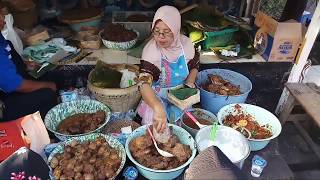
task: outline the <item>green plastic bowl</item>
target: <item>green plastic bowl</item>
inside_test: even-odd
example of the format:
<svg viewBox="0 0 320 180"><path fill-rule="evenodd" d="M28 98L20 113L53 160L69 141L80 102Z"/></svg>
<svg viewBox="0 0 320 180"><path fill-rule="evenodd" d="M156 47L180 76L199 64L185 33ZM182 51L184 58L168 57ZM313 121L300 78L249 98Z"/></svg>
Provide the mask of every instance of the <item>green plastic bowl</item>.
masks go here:
<svg viewBox="0 0 320 180"><path fill-rule="evenodd" d="M110 118L111 114L111 112L109 108L104 104L95 100L74 100L76 101L72 101L59 104L52 108L46 115L44 121L46 128L53 133L54 133L57 138L61 140L65 140L69 138L74 137L85 135L93 133L98 132L107 124ZM96 129L90 132L82 134L70 135L60 133L56 131L59 124L62 121L66 118L72 115L80 113L94 113L99 110L103 110L106 114L105 122L102 124Z"/></svg>
<svg viewBox="0 0 320 180"><path fill-rule="evenodd" d="M142 126L137 129L130 134L126 141L126 145L125 147L128 158L135 164L140 174L144 176L145 178L150 179L162 180L173 179L177 178L192 161L194 158L196 154L196 144L193 138L187 131L180 127L172 124L168 124L170 125L168 126L173 128L173 134L177 135L180 140L180 142L184 144L189 145L192 151L192 154L188 161L179 167L169 170L156 170L149 168L146 167L142 165L133 158L129 149L129 144L132 140L145 134L146 134L147 125Z"/></svg>
<svg viewBox="0 0 320 180"><path fill-rule="evenodd" d="M238 31L238 28L228 28L218 31L208 32L204 32L205 38L204 42L203 42L205 51L206 50L209 50L211 46L212 47L222 47L228 45L228 44L232 39L234 35L234 33Z"/></svg>

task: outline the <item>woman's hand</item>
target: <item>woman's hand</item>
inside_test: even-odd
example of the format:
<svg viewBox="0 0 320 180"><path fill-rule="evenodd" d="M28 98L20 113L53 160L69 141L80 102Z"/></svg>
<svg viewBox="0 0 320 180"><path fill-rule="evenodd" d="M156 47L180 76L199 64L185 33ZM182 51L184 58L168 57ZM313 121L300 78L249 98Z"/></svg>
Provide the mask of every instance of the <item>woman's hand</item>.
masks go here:
<svg viewBox="0 0 320 180"><path fill-rule="evenodd" d="M192 69L189 74L186 80L185 79L185 83L188 87L195 88L195 82L197 77L198 71L197 69Z"/></svg>
<svg viewBox="0 0 320 180"><path fill-rule="evenodd" d="M161 106L155 108L153 111L154 111L154 116L153 114L154 118L153 127L157 129L155 130L160 133L163 133L166 128L167 124L167 120L166 113L162 105L159 105Z"/></svg>
<svg viewBox="0 0 320 180"><path fill-rule="evenodd" d="M51 82L43 82L45 83L45 87L50 89L54 91L55 93L57 90L57 88L55 83Z"/></svg>
<svg viewBox="0 0 320 180"><path fill-rule="evenodd" d="M186 86L190 88L195 88L195 86L194 82L190 82L186 81L185 83L185 87Z"/></svg>

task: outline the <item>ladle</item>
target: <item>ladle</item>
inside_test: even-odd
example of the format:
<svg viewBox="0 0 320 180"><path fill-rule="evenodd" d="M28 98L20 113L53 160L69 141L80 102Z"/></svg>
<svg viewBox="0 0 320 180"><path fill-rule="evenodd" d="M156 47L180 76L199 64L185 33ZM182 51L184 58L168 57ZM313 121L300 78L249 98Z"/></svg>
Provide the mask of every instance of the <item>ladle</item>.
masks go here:
<svg viewBox="0 0 320 180"><path fill-rule="evenodd" d="M200 129L209 125L204 125L198 122L200 121L196 120L196 119L189 111L185 111L185 114L197 125Z"/></svg>
<svg viewBox="0 0 320 180"><path fill-rule="evenodd" d="M174 157L174 155L166 151L162 150L159 148L158 149L157 143L149 127L147 128L148 132L149 133L156 148L160 155L166 157Z"/></svg>

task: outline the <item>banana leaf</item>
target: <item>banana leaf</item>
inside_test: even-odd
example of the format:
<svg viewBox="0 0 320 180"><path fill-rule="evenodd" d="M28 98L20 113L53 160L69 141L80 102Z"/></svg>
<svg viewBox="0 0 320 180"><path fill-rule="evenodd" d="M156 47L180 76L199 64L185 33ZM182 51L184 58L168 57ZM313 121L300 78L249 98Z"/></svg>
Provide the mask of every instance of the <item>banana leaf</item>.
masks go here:
<svg viewBox="0 0 320 180"><path fill-rule="evenodd" d="M99 61L98 61L96 66L92 72L90 79L89 79L92 84L97 87L104 88L120 88L120 84L122 76L122 73L114 69L107 67L103 62Z"/></svg>
<svg viewBox="0 0 320 180"><path fill-rule="evenodd" d="M197 89L193 88L182 88L180 89L170 90L169 93L176 97L176 98L180 100L184 100L196 94L197 94Z"/></svg>

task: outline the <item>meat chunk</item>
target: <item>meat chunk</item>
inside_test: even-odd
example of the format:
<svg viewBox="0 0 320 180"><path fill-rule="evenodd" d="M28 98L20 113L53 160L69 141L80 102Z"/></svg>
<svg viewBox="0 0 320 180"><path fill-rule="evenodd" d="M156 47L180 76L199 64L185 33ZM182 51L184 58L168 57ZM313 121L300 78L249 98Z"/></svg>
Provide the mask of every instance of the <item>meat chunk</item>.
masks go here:
<svg viewBox="0 0 320 180"><path fill-rule="evenodd" d="M152 141L150 137L151 136L141 136L137 138L130 142L130 146L129 144L131 150L137 152L135 151L142 150L143 150L153 145Z"/></svg>
<svg viewBox="0 0 320 180"><path fill-rule="evenodd" d="M186 161L191 155L192 152L191 151L190 147L186 145L179 143L178 142L172 150L172 152L177 158L180 162Z"/></svg>
<svg viewBox="0 0 320 180"><path fill-rule="evenodd" d="M168 158L160 155L157 151L151 139L148 134L134 139L130 142L129 147L130 150L134 159L144 166L152 169L165 170L172 169L180 166L188 160L191 155L191 150L189 146L179 143L179 139L176 135L172 135L169 139L167 143L158 143L159 148L163 150L171 153L176 156Z"/></svg>

